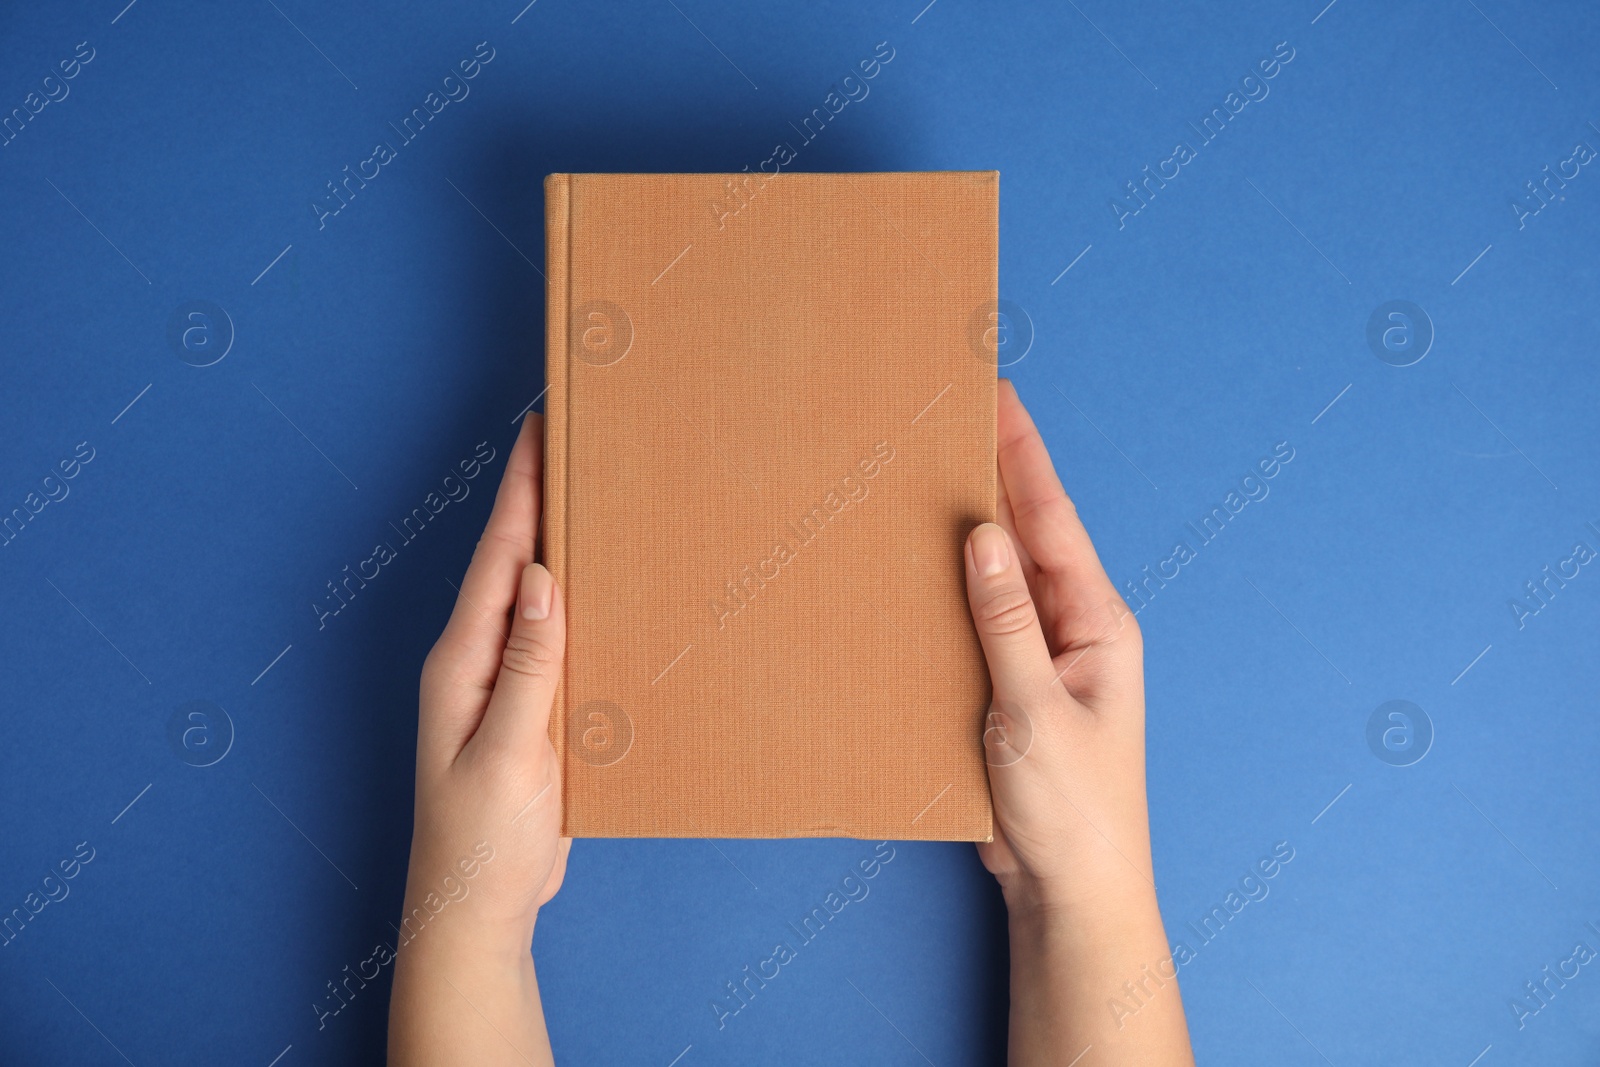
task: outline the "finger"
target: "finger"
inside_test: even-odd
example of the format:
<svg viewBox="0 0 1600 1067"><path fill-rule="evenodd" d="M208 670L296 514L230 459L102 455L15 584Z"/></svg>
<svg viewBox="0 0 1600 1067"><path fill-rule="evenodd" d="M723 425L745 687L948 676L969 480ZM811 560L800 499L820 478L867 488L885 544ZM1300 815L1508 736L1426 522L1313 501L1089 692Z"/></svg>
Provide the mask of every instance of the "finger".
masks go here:
<svg viewBox="0 0 1600 1067"><path fill-rule="evenodd" d="M504 752L536 757L546 736L552 705L564 661L565 619L563 599L549 570L534 562L523 569L517 606L503 650L493 694L472 742Z"/></svg>
<svg viewBox="0 0 1600 1067"><path fill-rule="evenodd" d="M974 529L967 540L965 555L967 584L972 616L989 667L995 699L1030 700L1040 694L1052 683L1054 671L1039 619L1011 539L1000 526L985 522Z"/></svg>
<svg viewBox="0 0 1600 1067"><path fill-rule="evenodd" d="M1012 507L1003 477L998 477L998 462L997 465L996 502L996 523L1006 530L1019 556L1024 574L1032 591L1037 573L1037 566L1030 557L1026 547L1021 541L1016 528ZM1037 590L1035 594L1037 601Z"/></svg>
<svg viewBox="0 0 1600 1067"><path fill-rule="evenodd" d="M998 397L997 450L1001 475L1017 535L1038 571L1034 583L1045 628L1056 651L1073 648L1096 639L1099 618L1121 602L1072 503L1061 484L1040 434L1009 380L1001 380Z"/></svg>
<svg viewBox="0 0 1600 1067"><path fill-rule="evenodd" d="M542 467L542 416L531 414L527 419L510 453L491 514L460 585L454 609L425 671L423 712L431 719L422 726L453 743L452 758L472 733L492 690L508 633L510 609L516 597L521 570L533 559L540 506L540 474Z"/></svg>

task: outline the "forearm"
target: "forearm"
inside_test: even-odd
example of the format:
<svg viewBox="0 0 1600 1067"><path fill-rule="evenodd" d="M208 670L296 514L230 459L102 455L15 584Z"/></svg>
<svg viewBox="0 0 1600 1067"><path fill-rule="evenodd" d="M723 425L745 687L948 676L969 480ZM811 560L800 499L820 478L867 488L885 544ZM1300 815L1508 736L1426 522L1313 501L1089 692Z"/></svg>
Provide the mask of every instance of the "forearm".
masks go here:
<svg viewBox="0 0 1600 1067"><path fill-rule="evenodd" d="M394 1067L428 1067L461 1063L547 1066L553 1064L532 955L525 946L477 943L448 929L426 930L397 954L389 1023L389 1063Z"/></svg>
<svg viewBox="0 0 1600 1067"><path fill-rule="evenodd" d="M1092 1046L1093 1054L1083 1060L1084 1065L1137 1065L1141 1067L1186 1067L1193 1064L1180 995L1153 889L1149 884L1131 877L1103 886L1092 899L1071 905L1051 904L1032 899L1010 900L1011 1001L1009 1039L1011 1067L1067 1067Z"/></svg>

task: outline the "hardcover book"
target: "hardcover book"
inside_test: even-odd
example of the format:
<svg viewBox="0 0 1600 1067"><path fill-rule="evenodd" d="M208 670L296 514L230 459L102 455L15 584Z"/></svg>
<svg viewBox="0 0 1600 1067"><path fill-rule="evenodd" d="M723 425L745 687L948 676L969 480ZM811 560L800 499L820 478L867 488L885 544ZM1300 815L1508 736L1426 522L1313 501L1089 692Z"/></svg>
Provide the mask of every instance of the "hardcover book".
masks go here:
<svg viewBox="0 0 1600 1067"><path fill-rule="evenodd" d="M963 540L974 525L994 518L998 180L996 172L853 174L554 174L546 180L548 310L544 554L567 599L568 648L550 731L564 771L564 834L576 837L839 837L989 841L992 816L982 741L990 684L965 597Z"/></svg>

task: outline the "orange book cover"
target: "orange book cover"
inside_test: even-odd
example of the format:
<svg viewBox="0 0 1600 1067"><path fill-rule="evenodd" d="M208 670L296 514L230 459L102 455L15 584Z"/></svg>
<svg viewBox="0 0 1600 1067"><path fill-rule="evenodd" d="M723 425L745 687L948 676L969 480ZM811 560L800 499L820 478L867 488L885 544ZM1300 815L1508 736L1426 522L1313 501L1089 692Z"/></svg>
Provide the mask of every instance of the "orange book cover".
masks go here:
<svg viewBox="0 0 1600 1067"><path fill-rule="evenodd" d="M988 841L993 829L982 737L989 679L966 603L962 548L972 526L994 518L998 181L997 172L852 174L554 174L546 180L548 299L544 553L567 601L568 652L550 730L564 769L564 834L576 837L841 837Z"/></svg>

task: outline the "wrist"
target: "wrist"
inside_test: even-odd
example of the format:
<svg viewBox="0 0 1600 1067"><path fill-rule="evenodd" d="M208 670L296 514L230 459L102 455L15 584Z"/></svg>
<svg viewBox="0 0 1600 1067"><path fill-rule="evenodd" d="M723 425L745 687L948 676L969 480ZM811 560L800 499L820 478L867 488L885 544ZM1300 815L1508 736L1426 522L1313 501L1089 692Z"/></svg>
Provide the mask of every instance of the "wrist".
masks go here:
<svg viewBox="0 0 1600 1067"><path fill-rule="evenodd" d="M515 1063L503 1056L507 1045L529 1064L549 1064L548 1041L544 1028L535 966L529 943L464 921L444 922L451 917L447 913L408 937L402 932L396 960L390 1007L390 1063L408 1065L447 1063Z"/></svg>
<svg viewBox="0 0 1600 1067"><path fill-rule="evenodd" d="M398 928L398 956L418 955L440 962L490 968L500 971L512 970L531 960L531 945L537 912L523 921L510 924L486 920L464 907L448 905L440 908L438 899L417 901L407 897Z"/></svg>
<svg viewBox="0 0 1600 1067"><path fill-rule="evenodd" d="M1074 878L1046 879L1022 876L1002 884L1011 930L1046 936L1061 931L1084 937L1104 928L1114 932L1155 926L1159 931L1161 922L1154 885L1140 873L1125 865L1121 870L1095 874L1081 872Z"/></svg>

